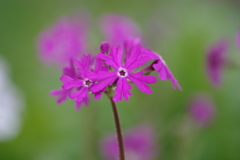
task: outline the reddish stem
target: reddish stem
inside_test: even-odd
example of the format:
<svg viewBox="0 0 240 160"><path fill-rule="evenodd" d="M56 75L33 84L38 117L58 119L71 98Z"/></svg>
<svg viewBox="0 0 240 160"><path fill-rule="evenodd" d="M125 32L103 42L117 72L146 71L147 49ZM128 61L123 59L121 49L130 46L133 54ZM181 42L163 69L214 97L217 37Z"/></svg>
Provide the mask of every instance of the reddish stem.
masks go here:
<svg viewBox="0 0 240 160"><path fill-rule="evenodd" d="M122 135L121 130L120 122L117 110L116 104L111 97L110 99L113 111L115 123L117 134L119 149L120 156L120 160L125 160L124 153L124 148Z"/></svg>

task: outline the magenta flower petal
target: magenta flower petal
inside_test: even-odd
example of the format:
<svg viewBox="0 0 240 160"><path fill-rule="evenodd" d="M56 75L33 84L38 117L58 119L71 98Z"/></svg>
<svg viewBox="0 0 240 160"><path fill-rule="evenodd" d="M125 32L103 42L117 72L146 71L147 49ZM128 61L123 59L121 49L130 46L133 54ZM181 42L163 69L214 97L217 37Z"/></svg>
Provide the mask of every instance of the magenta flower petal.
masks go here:
<svg viewBox="0 0 240 160"><path fill-rule="evenodd" d="M172 81L172 86L175 90L177 88L182 91L182 89L178 82L175 78L170 70L166 64L164 60L160 59L157 63L153 65L153 67L159 74L159 78L164 81L164 80L168 80L167 79L171 81Z"/></svg>
<svg viewBox="0 0 240 160"><path fill-rule="evenodd" d="M153 59L158 60L162 59L161 56L149 49L144 49L146 48L141 47L141 52L150 57L150 59Z"/></svg>
<svg viewBox="0 0 240 160"><path fill-rule="evenodd" d="M95 80L96 81L104 79L117 75L117 72L115 71L108 71L100 70L94 74L89 75L89 78Z"/></svg>
<svg viewBox="0 0 240 160"><path fill-rule="evenodd" d="M75 109L78 110L82 108L82 103L79 103L75 102Z"/></svg>
<svg viewBox="0 0 240 160"><path fill-rule="evenodd" d="M98 92L94 94L94 97L96 100L101 99L102 93L100 92Z"/></svg>
<svg viewBox="0 0 240 160"><path fill-rule="evenodd" d="M88 88L84 87L81 89L81 93L80 91L76 100L76 102L82 102L87 95L88 97Z"/></svg>
<svg viewBox="0 0 240 160"><path fill-rule="evenodd" d="M69 97L72 99L77 99L76 102L82 102L84 97L86 97L88 93L88 88L87 87L83 87L77 91L70 94Z"/></svg>
<svg viewBox="0 0 240 160"><path fill-rule="evenodd" d="M111 54L110 52L111 57L100 53L99 55L98 53L98 57L103 60L105 60L105 63L112 66L113 68L117 70L120 67L118 66L122 66L122 57L123 53L121 49L119 48L121 47L112 47L112 49Z"/></svg>
<svg viewBox="0 0 240 160"><path fill-rule="evenodd" d="M91 87L91 91L96 93L97 92L101 91L102 90L108 85L110 85L118 78L117 75L115 71L107 72L102 72L104 71L98 73L102 73L100 74L99 75L98 80L102 80L101 81L93 85L95 86Z"/></svg>
<svg viewBox="0 0 240 160"><path fill-rule="evenodd" d="M76 73L73 61L73 59L72 59L68 62L70 62L70 66L68 67L63 68L63 75L66 75L70 77L75 78L77 76Z"/></svg>
<svg viewBox="0 0 240 160"><path fill-rule="evenodd" d="M69 95L72 91L72 89L70 88L75 87L70 85L72 84L68 84L71 80L77 76L75 70L74 65L73 67L73 62L74 61L70 60L70 65L69 67L65 67L63 70L63 81L67 83L66 86L63 87L63 89L54 90L50 92L50 95L56 97L57 97L57 104L61 104L62 102L66 101L69 96Z"/></svg>
<svg viewBox="0 0 240 160"><path fill-rule="evenodd" d="M90 71L90 68L93 62L91 55L90 54L88 55L84 55L81 59L81 60L76 59L75 61L74 61L76 65L78 68L79 73L80 73L82 78L86 78L88 75Z"/></svg>
<svg viewBox="0 0 240 160"><path fill-rule="evenodd" d="M163 66L161 70L160 68L161 71L158 72L162 74L159 74L159 78L164 81L165 80L167 79L167 73L166 68L165 70ZM155 66L155 70L157 68L156 64Z"/></svg>
<svg viewBox="0 0 240 160"><path fill-rule="evenodd" d="M206 58L207 58L206 61L207 72L209 79L213 86L215 86L215 87L221 84L223 70L226 64L227 60L225 57L228 51L228 40L224 39L221 39L218 41L210 47L207 53Z"/></svg>
<svg viewBox="0 0 240 160"><path fill-rule="evenodd" d="M143 76L145 77L141 77L141 76L130 73L128 78L134 83L135 83L140 90L145 93L150 94L152 93L152 91L149 86L144 83L144 80L146 80L145 78L147 77ZM149 76L150 80L151 78L152 80L149 81L155 81L156 83L155 78L156 80L155 76L154 79L153 76Z"/></svg>
<svg viewBox="0 0 240 160"><path fill-rule="evenodd" d="M111 53L112 57L118 66L122 66L122 60L123 52L121 48L119 47L112 47L112 52Z"/></svg>
<svg viewBox="0 0 240 160"><path fill-rule="evenodd" d="M50 91L50 95L54 97L57 97L57 104L60 104L67 100L68 96L71 92L71 89L67 90L59 89L55 90Z"/></svg>
<svg viewBox="0 0 240 160"><path fill-rule="evenodd" d="M150 57L143 54L141 54L141 48L140 46L137 46L133 47L133 48L130 55L127 57L125 66L124 67L128 69L130 71L134 70L135 69L141 65L142 65L146 62L150 60Z"/></svg>
<svg viewBox="0 0 240 160"><path fill-rule="evenodd" d="M93 80L97 78L100 73L97 72L102 71L108 71L108 65L107 65L102 61L104 60L99 59L101 58L96 57L96 61L93 71L93 73L90 73L88 77L91 79L93 79Z"/></svg>
<svg viewBox="0 0 240 160"><path fill-rule="evenodd" d="M69 89L74 88L78 88L82 86L83 86L83 81L79 79L74 79L66 75L63 75L60 79L64 84L63 83L62 88L66 90Z"/></svg>
<svg viewBox="0 0 240 160"><path fill-rule="evenodd" d="M113 68L117 70L118 69L118 65L116 61L113 61L115 60L111 57L107 55L105 55L101 53L98 54L98 58L99 58L103 60L104 60L105 63L113 67Z"/></svg>
<svg viewBox="0 0 240 160"><path fill-rule="evenodd" d="M143 72L140 72L136 73L130 73L130 76L132 76L137 79L139 79L143 82L148 84L152 83L156 83L157 81L156 77L149 75L143 75L142 76Z"/></svg>
<svg viewBox="0 0 240 160"><path fill-rule="evenodd" d="M113 82L118 78L116 76L112 76L112 77L107 78L95 84L91 89L92 92L96 93L102 90L107 86L113 84Z"/></svg>
<svg viewBox="0 0 240 160"><path fill-rule="evenodd" d="M96 61L94 69L94 72L99 72L97 71L102 70L103 66L103 61L99 58L97 56Z"/></svg>
<svg viewBox="0 0 240 160"><path fill-rule="evenodd" d="M122 97L124 97L127 102L129 100L129 96L132 95L130 91L129 91L131 88L131 86L128 81L124 78L119 78L117 84L117 88L115 90L116 93L115 94L113 98L113 99L115 102L122 101Z"/></svg>
<svg viewBox="0 0 240 160"><path fill-rule="evenodd" d="M89 96L87 94L86 97L85 96L81 102L75 102L75 109L77 110L81 109L83 104L86 105L88 105L90 100Z"/></svg>
<svg viewBox="0 0 240 160"><path fill-rule="evenodd" d="M136 23L131 19L123 16L111 14L109 14L102 17L101 16L100 22L102 31L107 41L111 43L111 44L118 45L123 43L123 41L131 37L138 37L140 36L140 32L138 27Z"/></svg>
<svg viewBox="0 0 240 160"><path fill-rule="evenodd" d="M172 86L175 90L177 88L182 91L182 89L178 82L175 78L165 62L160 55L157 54L149 49L146 49L142 48L142 52L146 55L149 56L150 59L155 59L156 62L151 66L159 73L159 78L164 81L168 79L168 80L172 81Z"/></svg>
<svg viewBox="0 0 240 160"><path fill-rule="evenodd" d="M103 88L103 89L99 91L94 93L94 98L97 100L101 98L102 97L102 93L106 91L107 87Z"/></svg>

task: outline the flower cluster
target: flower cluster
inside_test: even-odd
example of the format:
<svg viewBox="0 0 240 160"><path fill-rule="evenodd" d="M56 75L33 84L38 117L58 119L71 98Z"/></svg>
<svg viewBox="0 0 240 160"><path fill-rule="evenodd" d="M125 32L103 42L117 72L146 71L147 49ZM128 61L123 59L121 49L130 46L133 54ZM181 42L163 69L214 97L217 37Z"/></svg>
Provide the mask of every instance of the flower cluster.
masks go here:
<svg viewBox="0 0 240 160"><path fill-rule="evenodd" d="M68 62L70 66L63 68L63 74L60 79L63 82L62 89L53 90L49 94L58 98L57 103L60 104L68 98L75 99L77 109L81 108L82 104L88 105L89 101L89 93L94 94L94 99L100 99L102 94L105 93L112 97L115 102L122 101L123 97L127 102L131 93L132 84L135 84L143 93L151 94L153 90L147 85L158 81L153 75L148 75L153 71L158 71L160 80L170 80L174 89L178 88L181 90L180 86L168 67L162 57L151 50L144 47L141 43L141 39L133 36L139 36L140 34L136 24L130 19L122 16L112 15L106 15L101 18L101 25L105 38L108 42L105 41L100 44L100 51L97 55L89 54L84 54L83 45L85 35L79 36L81 33L85 33L85 28L75 21L66 20L62 20L55 25L51 30L46 31L41 34L39 42L39 47L40 55L50 61L55 60L62 63Z"/></svg>
<svg viewBox="0 0 240 160"><path fill-rule="evenodd" d="M68 92L70 98L75 99L77 103L87 102L89 92L94 94L95 99L100 99L102 92L108 92L114 90L113 100L116 102L121 101L123 97L127 101L129 100L129 96L133 94L129 91L132 89L131 84L134 83L144 93L150 94L153 92L147 84L155 83L157 80L153 75L146 75L151 71L158 71L160 80L170 79L175 90L176 86L181 90L181 88L177 81L174 77L164 61L161 57L149 49L145 49L141 44L132 43L133 40L130 41L128 40L121 45L117 46L111 45L107 42L103 42L100 47L102 53L98 53L94 58L89 55L84 55L81 60L76 59L74 62L77 68L77 73L75 72L73 67L65 70L70 72L64 74L60 79L63 83L62 87L64 91ZM147 62L153 60L150 66L144 66ZM77 90L74 92L70 93L73 89Z"/></svg>

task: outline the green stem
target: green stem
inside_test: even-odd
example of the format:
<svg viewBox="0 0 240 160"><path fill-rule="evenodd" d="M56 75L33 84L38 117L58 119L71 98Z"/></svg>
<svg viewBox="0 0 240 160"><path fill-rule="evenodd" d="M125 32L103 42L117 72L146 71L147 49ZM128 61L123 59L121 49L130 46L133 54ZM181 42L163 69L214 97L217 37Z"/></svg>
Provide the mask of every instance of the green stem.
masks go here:
<svg viewBox="0 0 240 160"><path fill-rule="evenodd" d="M121 130L120 122L117 110L116 103L112 100L114 99L110 98L111 103L114 116L115 123L117 134L119 148L120 160L125 160L124 153L124 148L122 135Z"/></svg>

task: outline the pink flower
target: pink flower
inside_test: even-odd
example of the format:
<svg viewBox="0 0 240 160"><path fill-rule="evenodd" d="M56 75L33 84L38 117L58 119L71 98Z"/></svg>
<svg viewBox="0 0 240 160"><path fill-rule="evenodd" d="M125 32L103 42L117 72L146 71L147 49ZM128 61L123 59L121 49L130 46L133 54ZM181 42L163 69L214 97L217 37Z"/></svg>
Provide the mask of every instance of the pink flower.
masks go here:
<svg viewBox="0 0 240 160"><path fill-rule="evenodd" d="M69 89L64 90L66 89L60 89L52 90L50 93L51 96L56 97L57 97L57 104L60 104L67 100L67 99L72 92L73 90L73 88L67 88ZM73 79L79 77L79 76L76 72L76 70L73 63L73 60L71 60L70 63L70 67L65 67L63 70L63 75L66 76L73 78ZM86 96L81 102L77 102L75 103L75 107L76 109L80 109L82 105L83 104L88 105L89 101L89 96Z"/></svg>
<svg viewBox="0 0 240 160"><path fill-rule="evenodd" d="M82 103L87 104L88 104L89 100L89 91L93 92L95 99L100 99L102 94L106 89L106 87L104 87L100 90L96 92L92 91L92 88L95 84L95 80L91 78L93 73L98 72L98 70L106 70L106 68L100 59L96 59L95 69L93 70L92 71L93 64L95 57L91 57L91 55L83 55L83 57L79 60L75 59L75 65L77 66L78 76L70 76L66 74L63 75L60 79L63 83L62 87L65 92L66 90L66 92L75 88L77 89L77 91L69 93L69 97L72 99L76 99L75 101L78 105L77 104L77 109L79 109L80 108Z"/></svg>
<svg viewBox="0 0 240 160"><path fill-rule="evenodd" d="M155 59L155 63L154 61L153 65L143 71L151 70L153 69L159 73L159 78L164 81L165 80L169 79L168 80L172 81L172 86L175 90L177 88L182 91L182 89L178 82L175 78L172 73L168 67L166 63L161 56L157 54L149 49L142 49L142 52L149 56L151 59Z"/></svg>
<svg viewBox="0 0 240 160"><path fill-rule="evenodd" d="M211 83L215 86L219 85L221 83L221 79L222 73L227 61L225 57L224 57L226 53L227 55L228 49L228 40L224 39L221 39L215 43L211 46L207 52L206 59L207 64L206 65L207 69L207 73Z"/></svg>
<svg viewBox="0 0 240 160"><path fill-rule="evenodd" d="M138 27L136 23L131 19L123 16L111 14L109 14L102 17L101 17L100 21L101 29L104 35L106 40L112 44L117 45L117 44L121 44L127 39L131 37L138 37L140 36L140 32Z"/></svg>
<svg viewBox="0 0 240 160"><path fill-rule="evenodd" d="M212 123L214 115L215 115L215 106L212 99L208 96L204 94L198 94L196 95L195 95L190 104L190 106L189 110L192 117L195 122L196 123L200 126L206 126Z"/></svg>
<svg viewBox="0 0 240 160"><path fill-rule="evenodd" d="M62 66L66 65L69 61L70 59L79 57L86 49L87 28L87 24L86 17L80 17L80 22L75 18L70 19L66 18L61 19L55 23L52 27L42 32L39 37L38 42L38 49L39 55L42 61L49 64L52 63L58 64L58 65Z"/></svg>
<svg viewBox="0 0 240 160"><path fill-rule="evenodd" d="M98 54L98 58L102 59L106 64L111 66L115 71L105 71L99 70L97 74L94 77L95 81L100 81L94 85L92 89L93 92L98 92L102 90L108 86L106 85L112 85L115 81L117 87L115 90L115 94L113 98L114 101L117 102L122 100L123 96L127 102L128 101L131 94L130 90L131 86L128 81L129 80L136 84L139 89L143 92L149 94L153 93L152 92L147 84L154 83L158 80L153 76L147 75L143 75L142 76L143 72L131 73L131 71L132 71L150 59L148 56L144 56L144 54L141 54L141 48L140 46L136 46L132 49L131 54L127 56L126 61L123 65L122 59L123 61L123 53L120 47L114 47L113 45L111 52L109 56L101 53Z"/></svg>
<svg viewBox="0 0 240 160"><path fill-rule="evenodd" d="M236 40L237 46L240 50L240 30L239 30L236 35Z"/></svg>
<svg viewBox="0 0 240 160"><path fill-rule="evenodd" d="M125 154L127 160L149 160L153 158L155 156L156 152L156 145L155 143L156 141L154 137L154 133L152 129L148 127L137 127L128 132L124 134L123 135ZM103 139L101 146L103 155L106 160L117 160L119 159L119 155L118 144L116 136L111 135Z"/></svg>

